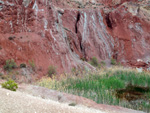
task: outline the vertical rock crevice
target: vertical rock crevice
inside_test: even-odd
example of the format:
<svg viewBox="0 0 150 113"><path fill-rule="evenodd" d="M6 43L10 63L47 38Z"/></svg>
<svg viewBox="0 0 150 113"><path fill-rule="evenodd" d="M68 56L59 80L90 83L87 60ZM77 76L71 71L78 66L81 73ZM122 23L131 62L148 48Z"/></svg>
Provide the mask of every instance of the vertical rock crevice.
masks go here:
<svg viewBox="0 0 150 113"><path fill-rule="evenodd" d="M77 17L77 19L75 25L75 33L78 33L78 26L77 25L80 20L80 15L81 17L80 12L78 12Z"/></svg>
<svg viewBox="0 0 150 113"><path fill-rule="evenodd" d="M107 13L106 18L105 16L107 26L111 29L113 29L112 23L110 17L109 13L108 15Z"/></svg>
<svg viewBox="0 0 150 113"><path fill-rule="evenodd" d="M80 21L81 15L79 11L77 14L77 16L75 26L75 33L78 34L80 46L81 53L83 51L82 42L82 37L80 33L78 31L78 22Z"/></svg>

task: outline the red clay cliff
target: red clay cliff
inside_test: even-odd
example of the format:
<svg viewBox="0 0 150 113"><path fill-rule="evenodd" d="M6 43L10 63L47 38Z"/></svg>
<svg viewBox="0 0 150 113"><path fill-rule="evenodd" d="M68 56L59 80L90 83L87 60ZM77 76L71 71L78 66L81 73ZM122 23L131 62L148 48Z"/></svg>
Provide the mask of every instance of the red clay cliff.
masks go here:
<svg viewBox="0 0 150 113"><path fill-rule="evenodd" d="M29 61L34 61L37 68L37 72L41 74L46 74L49 66L54 65L59 73L65 72L69 72L72 68L77 67L81 67L92 68L89 64L82 60L89 61L94 55L100 61L105 60L109 60L113 58L122 63L128 65L139 67L147 67L150 60L150 30L149 32L150 24L150 7L147 7L148 1L138 3L136 0L131 1L127 0L108 0L107 2L103 0L95 1L93 0L85 2L84 0L77 0L77 2L65 1L56 2L55 0L14 0L1 0L0 3L0 63L1 67L5 64L6 59L14 59L18 64L23 63L29 64Z"/></svg>

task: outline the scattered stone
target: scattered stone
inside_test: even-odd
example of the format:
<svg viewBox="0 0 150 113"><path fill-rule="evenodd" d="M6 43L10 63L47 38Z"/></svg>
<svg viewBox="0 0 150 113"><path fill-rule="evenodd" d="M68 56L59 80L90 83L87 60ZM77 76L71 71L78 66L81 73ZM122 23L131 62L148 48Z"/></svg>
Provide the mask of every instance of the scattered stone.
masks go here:
<svg viewBox="0 0 150 113"><path fill-rule="evenodd" d="M76 106L78 104L74 103L70 103L69 106Z"/></svg>

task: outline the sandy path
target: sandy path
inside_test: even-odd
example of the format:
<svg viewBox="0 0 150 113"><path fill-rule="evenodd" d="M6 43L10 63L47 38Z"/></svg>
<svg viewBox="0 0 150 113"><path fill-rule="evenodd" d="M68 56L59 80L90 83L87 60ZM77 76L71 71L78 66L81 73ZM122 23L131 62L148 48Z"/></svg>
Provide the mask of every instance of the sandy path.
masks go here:
<svg viewBox="0 0 150 113"><path fill-rule="evenodd" d="M107 113L94 109L83 106L68 106L68 104L60 103L56 101L51 100L43 99L39 97L35 97L28 94L27 94L20 92L14 92L4 89L0 88L0 113Z"/></svg>

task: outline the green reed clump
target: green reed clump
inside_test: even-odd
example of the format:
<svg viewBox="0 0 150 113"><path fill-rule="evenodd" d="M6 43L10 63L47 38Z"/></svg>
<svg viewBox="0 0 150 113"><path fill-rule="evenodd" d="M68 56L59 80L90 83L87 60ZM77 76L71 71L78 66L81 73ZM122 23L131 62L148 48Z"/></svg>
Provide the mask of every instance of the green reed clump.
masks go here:
<svg viewBox="0 0 150 113"><path fill-rule="evenodd" d="M121 99L116 96L116 90L123 89L124 89L130 84L135 86L150 87L150 73L146 73L146 72L139 73L133 70L115 69L116 70L108 69L101 72L94 73L89 73L84 76L83 75L78 77L68 77L57 82L54 82L56 87L54 88L57 90L73 94L85 97L95 101L95 102L103 104L116 105L133 109L141 110L145 111L149 109L147 104L145 104L149 101L143 100L142 102L138 101L134 104L124 99ZM148 100L150 99L150 92L148 93L146 93ZM43 80L41 83L44 82ZM52 83L51 81L50 85Z"/></svg>

